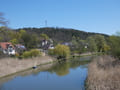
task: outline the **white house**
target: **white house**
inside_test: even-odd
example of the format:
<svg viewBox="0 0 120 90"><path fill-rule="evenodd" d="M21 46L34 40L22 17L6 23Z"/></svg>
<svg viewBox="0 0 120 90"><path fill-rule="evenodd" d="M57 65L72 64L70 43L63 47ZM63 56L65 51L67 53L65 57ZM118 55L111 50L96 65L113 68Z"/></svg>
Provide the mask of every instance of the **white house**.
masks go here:
<svg viewBox="0 0 120 90"><path fill-rule="evenodd" d="M0 51L1 51L5 54L11 55L15 55L15 49L13 45L9 42L0 42Z"/></svg>

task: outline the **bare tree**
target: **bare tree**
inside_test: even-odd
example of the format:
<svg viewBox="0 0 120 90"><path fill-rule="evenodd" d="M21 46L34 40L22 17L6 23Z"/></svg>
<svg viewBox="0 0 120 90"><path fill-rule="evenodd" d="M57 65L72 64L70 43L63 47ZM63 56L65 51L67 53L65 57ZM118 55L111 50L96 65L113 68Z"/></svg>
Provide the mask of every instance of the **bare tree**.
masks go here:
<svg viewBox="0 0 120 90"><path fill-rule="evenodd" d="M4 18L4 14L0 12L0 25L2 25L6 26L8 23L8 21Z"/></svg>

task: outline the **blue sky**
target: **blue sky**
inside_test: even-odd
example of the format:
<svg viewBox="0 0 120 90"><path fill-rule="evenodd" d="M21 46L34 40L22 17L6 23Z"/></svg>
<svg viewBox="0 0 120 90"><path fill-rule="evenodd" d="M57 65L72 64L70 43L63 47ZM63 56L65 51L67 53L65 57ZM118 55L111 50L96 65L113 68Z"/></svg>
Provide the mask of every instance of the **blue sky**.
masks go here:
<svg viewBox="0 0 120 90"><path fill-rule="evenodd" d="M0 12L2 12L5 14L5 18L7 18L8 19L10 23L8 26L13 29L27 27L35 27L39 28L41 27L45 27L45 20L47 20L47 26L50 27L58 27L71 28L85 31L89 32L93 32L109 34L115 34L115 32L120 31L120 0L0 0Z"/></svg>

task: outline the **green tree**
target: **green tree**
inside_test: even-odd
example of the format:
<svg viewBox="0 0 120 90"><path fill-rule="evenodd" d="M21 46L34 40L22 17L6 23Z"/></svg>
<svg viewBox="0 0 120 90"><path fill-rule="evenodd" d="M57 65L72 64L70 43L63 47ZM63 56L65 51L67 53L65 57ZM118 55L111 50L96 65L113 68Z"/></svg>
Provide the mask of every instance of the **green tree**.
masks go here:
<svg viewBox="0 0 120 90"><path fill-rule="evenodd" d="M72 39L72 48L71 49L73 53L77 53L80 54L87 51L87 48L85 48L86 44L87 44L85 40L83 40L78 37L73 36Z"/></svg>
<svg viewBox="0 0 120 90"><path fill-rule="evenodd" d="M21 39L22 39L24 44L28 49L31 48L31 44L30 43L32 38L30 34L26 33L24 33L23 35L22 33Z"/></svg>
<svg viewBox="0 0 120 90"><path fill-rule="evenodd" d="M95 42L95 39L94 38L90 36L91 37L88 37L86 41L87 41L88 45L88 50L91 52L96 52L97 50L97 46Z"/></svg>
<svg viewBox="0 0 120 90"><path fill-rule="evenodd" d="M29 49L31 48L35 48L37 46L39 39L37 35L38 34L32 34L32 36L29 32L28 34L25 30L20 30L19 34L21 41L22 42L23 42L25 46Z"/></svg>
<svg viewBox="0 0 120 90"><path fill-rule="evenodd" d="M1 27L0 28L0 36L2 37L2 41L5 42L7 42L11 40L11 38L10 33L13 31L8 28L4 26Z"/></svg>
<svg viewBox="0 0 120 90"><path fill-rule="evenodd" d="M116 57L120 58L120 36L116 36L114 35L109 37L110 50L112 55Z"/></svg>
<svg viewBox="0 0 120 90"><path fill-rule="evenodd" d="M2 39L4 38L0 37L0 41L4 40Z"/></svg>
<svg viewBox="0 0 120 90"><path fill-rule="evenodd" d="M22 34L23 36L26 32L26 31L22 29L18 32L20 33L20 37L22 37Z"/></svg>
<svg viewBox="0 0 120 90"><path fill-rule="evenodd" d="M68 46L64 45L60 45L60 44L56 46L54 50L55 55L57 55L57 57L68 58L70 54L70 50Z"/></svg>
<svg viewBox="0 0 120 90"><path fill-rule="evenodd" d="M97 46L98 52L105 52L106 48L105 50L105 46L107 46L106 40L105 40L104 36L100 35L96 35L94 36L95 40Z"/></svg>
<svg viewBox="0 0 120 90"><path fill-rule="evenodd" d="M10 40L10 42L14 45L19 43L17 39L14 39Z"/></svg>
<svg viewBox="0 0 120 90"><path fill-rule="evenodd" d="M38 43L39 43L39 39L37 35L36 34L32 34L31 37L31 43L30 41L31 47L36 48Z"/></svg>
<svg viewBox="0 0 120 90"><path fill-rule="evenodd" d="M73 36L72 39L72 46L74 50L77 48L78 48L78 44L77 40L75 36Z"/></svg>
<svg viewBox="0 0 120 90"><path fill-rule="evenodd" d="M46 40L50 39L49 38L46 34L40 34L40 38Z"/></svg>

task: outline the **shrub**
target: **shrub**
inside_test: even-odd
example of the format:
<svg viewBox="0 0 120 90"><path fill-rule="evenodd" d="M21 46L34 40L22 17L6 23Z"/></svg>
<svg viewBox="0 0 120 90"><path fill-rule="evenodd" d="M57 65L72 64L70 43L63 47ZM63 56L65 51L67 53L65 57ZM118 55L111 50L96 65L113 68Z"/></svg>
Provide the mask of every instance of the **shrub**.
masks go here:
<svg viewBox="0 0 120 90"><path fill-rule="evenodd" d="M70 50L68 46L64 45L60 45L60 44L56 46L54 50L55 55L57 55L57 57L66 58L68 58L70 54Z"/></svg>
<svg viewBox="0 0 120 90"><path fill-rule="evenodd" d="M30 58L34 57L41 56L42 53L38 50L37 49L33 49L29 51L25 51L22 55L23 58Z"/></svg>
<svg viewBox="0 0 120 90"><path fill-rule="evenodd" d="M41 56L42 53L38 50L37 49L33 49L29 52L31 52L31 56L34 57Z"/></svg>
<svg viewBox="0 0 120 90"><path fill-rule="evenodd" d="M20 56L19 53L15 53L15 56L18 57Z"/></svg>

